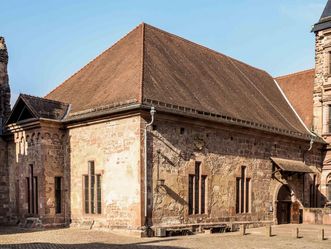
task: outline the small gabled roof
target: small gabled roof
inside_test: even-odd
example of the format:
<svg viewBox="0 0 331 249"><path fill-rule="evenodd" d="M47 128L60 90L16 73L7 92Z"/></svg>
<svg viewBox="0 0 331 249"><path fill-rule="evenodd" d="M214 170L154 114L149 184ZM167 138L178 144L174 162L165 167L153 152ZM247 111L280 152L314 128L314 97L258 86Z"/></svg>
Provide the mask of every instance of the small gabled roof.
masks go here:
<svg viewBox="0 0 331 249"><path fill-rule="evenodd" d="M250 125L275 132L301 134L309 138L310 134L288 104L274 80L268 73L220 53L154 27L143 23L136 28L48 94L45 98L72 104L69 118L79 114L104 109L108 106L118 106L122 103L131 103L145 105L154 105L158 108L169 107L187 112L219 117L219 120L228 120Z"/></svg>
<svg viewBox="0 0 331 249"><path fill-rule="evenodd" d="M328 1L319 20L313 27L312 30L312 32L317 32L326 29L331 28L331 0L328 0Z"/></svg>
<svg viewBox="0 0 331 249"><path fill-rule="evenodd" d="M55 120L62 120L68 112L69 104L64 103L57 101L47 99L33 96L25 94L20 94L15 104L11 114L6 124L16 123L16 122L32 118L35 119L39 119L41 118Z"/></svg>

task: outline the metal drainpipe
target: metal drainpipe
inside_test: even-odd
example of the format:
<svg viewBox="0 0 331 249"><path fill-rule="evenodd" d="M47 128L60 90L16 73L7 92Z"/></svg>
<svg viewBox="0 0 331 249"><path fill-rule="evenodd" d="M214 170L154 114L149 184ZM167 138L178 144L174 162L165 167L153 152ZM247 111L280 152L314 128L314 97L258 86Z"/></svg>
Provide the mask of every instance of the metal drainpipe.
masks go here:
<svg viewBox="0 0 331 249"><path fill-rule="evenodd" d="M154 120L154 115L156 112L154 106L152 106L150 112L151 118L151 122L146 124L145 126L144 137L144 150L145 154L144 159L144 172L145 170L144 176L145 194L145 206L144 204L145 226L147 229L148 225L148 220L147 216L148 208L147 201L148 197L147 186L147 128L153 124Z"/></svg>

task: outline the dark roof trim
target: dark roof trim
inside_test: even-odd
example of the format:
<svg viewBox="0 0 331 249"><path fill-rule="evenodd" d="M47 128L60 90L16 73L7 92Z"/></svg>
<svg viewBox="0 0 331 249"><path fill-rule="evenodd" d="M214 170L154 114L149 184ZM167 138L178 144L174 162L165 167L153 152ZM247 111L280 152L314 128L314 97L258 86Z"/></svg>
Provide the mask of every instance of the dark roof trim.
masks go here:
<svg viewBox="0 0 331 249"><path fill-rule="evenodd" d="M179 114L185 114L189 116L198 117L204 119L212 120L223 123L227 124L236 125L244 127L256 129L273 133L297 138L306 140L310 140L314 137L298 132L296 132L269 126L250 121L240 119L220 114L213 113L207 112L202 111L186 107L179 106L171 104L145 98L143 103L149 104L158 108L160 108L166 112L169 112ZM323 140L319 141L316 142L323 142Z"/></svg>
<svg viewBox="0 0 331 249"><path fill-rule="evenodd" d="M300 161L286 159L280 158L270 157L271 161L277 165L282 171L290 172L307 173L314 173L304 162Z"/></svg>
<svg viewBox="0 0 331 249"><path fill-rule="evenodd" d="M315 24L312 29L312 32L317 32L326 29L331 28L331 1L329 0L328 1L326 5L318 22L318 23Z"/></svg>

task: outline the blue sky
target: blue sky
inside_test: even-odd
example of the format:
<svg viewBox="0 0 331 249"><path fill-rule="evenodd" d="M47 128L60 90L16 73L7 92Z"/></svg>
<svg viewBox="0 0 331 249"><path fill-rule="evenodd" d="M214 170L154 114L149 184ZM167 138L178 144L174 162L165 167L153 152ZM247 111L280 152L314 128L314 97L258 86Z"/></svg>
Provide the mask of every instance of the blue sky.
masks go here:
<svg viewBox="0 0 331 249"><path fill-rule="evenodd" d="M9 73L13 99L21 92L39 96L43 96L66 79L140 23L145 22L228 55L265 70L274 76L286 74L314 67L314 34L310 32L312 25L317 22L327 1L323 0L178 0L116 0L7 0L1 0L0 35L5 37L9 51Z"/></svg>

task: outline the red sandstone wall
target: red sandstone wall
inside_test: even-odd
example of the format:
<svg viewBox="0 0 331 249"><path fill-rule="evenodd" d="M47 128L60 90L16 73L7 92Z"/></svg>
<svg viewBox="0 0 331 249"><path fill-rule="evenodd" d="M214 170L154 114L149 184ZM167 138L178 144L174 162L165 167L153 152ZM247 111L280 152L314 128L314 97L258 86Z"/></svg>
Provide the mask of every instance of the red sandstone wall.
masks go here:
<svg viewBox="0 0 331 249"><path fill-rule="evenodd" d="M142 225L141 216L141 200L140 153L141 133L140 124L141 120L139 116L130 117L84 126L69 128L70 143L71 149L70 161L71 167L71 214L72 220L75 225L89 225L94 224L93 227L100 227L98 226L113 228L135 230L140 229ZM84 214L83 207L82 176L88 173L88 163L91 159L95 162L95 172L102 175L102 214Z"/></svg>
<svg viewBox="0 0 331 249"><path fill-rule="evenodd" d="M293 201L297 200L305 206L309 205L309 194L308 187L313 177L307 174L305 192L302 191L302 181L295 176L285 179L276 174L277 180L272 178L272 169L271 156L303 161L303 151L308 149L309 142L300 141L250 130L209 124L203 122L180 119L173 117L157 114L155 124L157 129L151 132L149 149L150 179L150 189L154 192L149 197L150 202L149 209L152 214L151 225L165 225L185 223L238 221L259 221L276 219L276 208L277 190L280 186L281 182L289 184L294 192ZM188 215L188 175L194 173L194 164L196 160L201 161L203 170L207 177L207 214L199 215ZM247 166L247 176L251 178L251 212L243 214L236 214L235 204L236 188L236 177L240 176L240 166ZM317 145L306 157L306 163L314 168L321 166L322 158ZM165 186L157 186L158 177L165 180ZM317 183L321 180L317 171ZM185 129L184 134L180 132L181 128Z"/></svg>

